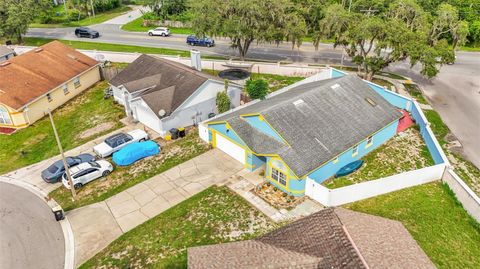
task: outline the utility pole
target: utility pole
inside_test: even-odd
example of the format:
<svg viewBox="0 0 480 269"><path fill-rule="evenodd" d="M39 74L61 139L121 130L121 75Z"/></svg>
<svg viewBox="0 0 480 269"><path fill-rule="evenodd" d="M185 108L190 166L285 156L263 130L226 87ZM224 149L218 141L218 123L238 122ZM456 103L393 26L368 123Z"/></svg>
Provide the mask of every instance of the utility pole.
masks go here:
<svg viewBox="0 0 480 269"><path fill-rule="evenodd" d="M47 109L48 113L51 123L54 133L59 150L60 151L63 163L67 177L68 180L70 185L70 188L73 200L75 200L76 196L76 193L75 188L73 184L73 180L72 180L67 162L64 155L63 149L61 145L60 139L58 135L50 109Z"/></svg>

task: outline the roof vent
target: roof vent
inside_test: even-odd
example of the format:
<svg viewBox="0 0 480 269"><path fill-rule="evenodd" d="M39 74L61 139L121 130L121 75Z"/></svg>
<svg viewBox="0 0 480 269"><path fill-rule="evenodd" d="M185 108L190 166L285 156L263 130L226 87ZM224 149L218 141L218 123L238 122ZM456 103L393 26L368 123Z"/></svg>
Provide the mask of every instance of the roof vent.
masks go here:
<svg viewBox="0 0 480 269"><path fill-rule="evenodd" d="M43 49L42 48L38 48L33 51L37 53L43 51Z"/></svg>
<svg viewBox="0 0 480 269"><path fill-rule="evenodd" d="M335 84L330 87L333 89L335 89L340 87L340 85L339 84Z"/></svg>
<svg viewBox="0 0 480 269"><path fill-rule="evenodd" d="M4 67L12 63L9 63L11 62L6 61L2 63L1 62L0 67Z"/></svg>
<svg viewBox="0 0 480 269"><path fill-rule="evenodd" d="M78 60L77 59L74 55L70 54L67 54L68 57L74 60Z"/></svg>
<svg viewBox="0 0 480 269"><path fill-rule="evenodd" d="M296 106L297 106L304 103L305 102L301 99L295 101L292 103Z"/></svg>
<svg viewBox="0 0 480 269"><path fill-rule="evenodd" d="M367 98L364 99L372 106L375 107L377 105L376 102L371 99L367 97Z"/></svg>

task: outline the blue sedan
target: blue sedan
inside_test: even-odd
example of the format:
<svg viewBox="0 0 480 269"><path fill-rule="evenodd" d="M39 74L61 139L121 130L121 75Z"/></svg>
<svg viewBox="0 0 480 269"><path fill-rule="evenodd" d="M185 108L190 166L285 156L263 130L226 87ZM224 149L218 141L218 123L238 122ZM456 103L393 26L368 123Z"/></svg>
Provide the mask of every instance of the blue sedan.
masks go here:
<svg viewBox="0 0 480 269"><path fill-rule="evenodd" d="M48 183L54 183L60 181L61 178L65 172L64 166L62 160L58 160L51 165L46 169L42 171L41 175L42 179ZM66 161L69 168L70 168L77 165L81 163L94 161L95 157L90 154L80 154L80 155L73 157L66 157Z"/></svg>
<svg viewBox="0 0 480 269"><path fill-rule="evenodd" d="M144 158L155 155L160 153L160 146L153 141L149 140L149 141L140 142L136 142L128 145L113 154L112 160L116 165L121 166L126 166L132 164L137 161Z"/></svg>

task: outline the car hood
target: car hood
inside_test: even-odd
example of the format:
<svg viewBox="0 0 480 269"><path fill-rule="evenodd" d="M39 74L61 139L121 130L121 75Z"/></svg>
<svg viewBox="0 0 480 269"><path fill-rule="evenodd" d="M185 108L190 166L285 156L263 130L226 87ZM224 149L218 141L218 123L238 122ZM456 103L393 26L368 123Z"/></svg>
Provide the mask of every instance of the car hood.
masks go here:
<svg viewBox="0 0 480 269"><path fill-rule="evenodd" d="M93 150L97 153L101 153L99 154L106 153L112 150L112 149L109 145L104 142L101 143L93 147Z"/></svg>
<svg viewBox="0 0 480 269"><path fill-rule="evenodd" d="M148 137L147 136L146 132L142 130L139 129L133 130L127 133L132 136L134 140L138 140L144 138Z"/></svg>
<svg viewBox="0 0 480 269"><path fill-rule="evenodd" d="M100 165L103 170L108 169L110 167L112 167L111 163L107 162L109 161L103 160L99 160L95 162Z"/></svg>

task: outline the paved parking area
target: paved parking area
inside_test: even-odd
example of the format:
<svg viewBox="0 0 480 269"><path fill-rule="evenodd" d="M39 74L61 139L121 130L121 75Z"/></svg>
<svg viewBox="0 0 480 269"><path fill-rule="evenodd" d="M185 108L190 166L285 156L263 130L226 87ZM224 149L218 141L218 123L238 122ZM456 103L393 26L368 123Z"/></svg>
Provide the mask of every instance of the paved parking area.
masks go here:
<svg viewBox="0 0 480 269"><path fill-rule="evenodd" d="M150 219L162 212L198 193L215 184L224 184L235 174L243 169L243 165L221 151L215 149L207 152L130 188L104 201L74 210L67 214L71 224L75 238L75 265L80 265L105 247L122 234Z"/></svg>

